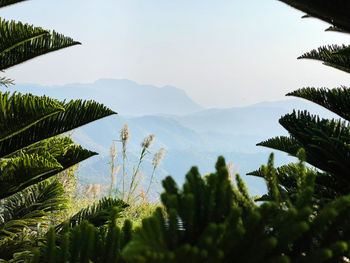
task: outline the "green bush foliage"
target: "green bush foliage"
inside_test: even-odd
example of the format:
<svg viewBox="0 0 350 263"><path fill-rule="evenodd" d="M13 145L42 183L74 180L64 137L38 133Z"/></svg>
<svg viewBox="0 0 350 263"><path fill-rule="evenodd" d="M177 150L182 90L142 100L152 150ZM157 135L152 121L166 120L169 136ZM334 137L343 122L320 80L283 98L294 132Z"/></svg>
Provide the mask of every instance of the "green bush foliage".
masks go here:
<svg viewBox="0 0 350 263"><path fill-rule="evenodd" d="M279 122L288 132L290 136L282 136L269 139L258 144L259 145L279 150L295 156L300 148L304 148L306 152L306 162L319 169L314 169L315 179L315 188L314 197L319 200L318 205L322 206L329 201L350 193L350 171L349 167L350 157L350 128L349 124L350 118L350 91L347 87L343 86L334 89L307 87L289 93L286 95L305 99L321 106L338 115L340 119L325 119L305 111L295 111L280 118ZM280 0L306 13L306 17L316 17L332 25L328 30L350 34L350 11L348 1L342 0L337 1L297 0ZM307 52L298 58L303 59L311 59L321 61L326 65L350 73L350 46L344 45L329 45ZM294 168L293 163L277 169L279 188L285 195L294 196L298 180L291 172ZM261 176L260 171L253 171L250 175ZM272 197L266 195L261 200L266 200Z"/></svg>
<svg viewBox="0 0 350 263"><path fill-rule="evenodd" d="M290 137L277 137L260 144L281 150L298 157L299 162L275 168L272 154L267 164L251 174L265 178L268 191L266 195L259 199L263 203L257 203L249 196L246 186L240 176L236 175L234 184L230 181L225 161L222 157L218 158L215 172L202 177L194 166L188 173L183 188L179 188L171 177L167 177L163 182L164 191L161 196L162 205L149 217L143 219L141 226L133 228L131 222L127 220L120 227L117 220L125 204L120 201L103 199L99 204L82 211L60 226L51 228L44 239L36 239L35 243L28 241L28 235L17 236L16 242L2 243L2 250L8 245L22 247L9 262L50 262L55 263L72 262L117 262L143 263L150 262L199 262L203 263L230 262L269 263L308 262L350 262L350 233L349 152L349 101L348 89L343 87L336 89L325 89L305 88L289 94L315 102L338 114L346 120L325 120L305 112L294 112L281 118L280 123L290 132ZM330 30L350 33L350 14L349 3L344 0L282 0L288 4L306 12L308 16L317 17L331 24ZM348 46L328 46L309 52L301 57L321 60L327 65L349 72L350 53ZM51 159L40 159L41 155L33 156L33 165L16 159L19 165L22 164L23 171L29 171L28 167L37 169L42 177L52 172L44 169L62 169L58 153L56 163ZM28 200L41 200L41 193L24 197L18 196L9 198L8 202L16 202L26 209ZM4 140L16 136L16 131L21 129L30 130L34 126L29 123L20 128L3 132ZM12 208L17 206L7 205L8 216L17 215ZM7 224L8 229L19 228L16 224ZM309 163L318 169L306 167L305 162ZM11 231L4 231L4 235L11 236ZM46 210L46 206L41 203L40 210ZM32 213L33 217L40 215L40 211ZM49 185L39 185L38 187L49 187ZM3 149L12 149L9 145ZM14 3L19 1L8 1Z"/></svg>
<svg viewBox="0 0 350 263"><path fill-rule="evenodd" d="M29 94L22 94L14 92L0 92L0 260L11 260L13 253L18 253L35 245L36 239L40 238L41 229L45 229L48 224L56 223L54 219L58 212L66 211L67 205L63 187L60 182L49 179L61 172L96 154L77 145L68 137L57 136L76 128L102 118L115 114L115 112L101 104L91 101L59 101L44 96L40 97ZM19 22L4 20L0 18L0 68L1 72L13 66L42 55L76 45L81 43L60 34ZM0 8L24 1L25 0L0 0ZM8 87L13 81L4 77L0 77L0 86ZM109 213L99 213L99 220L105 220L109 217ZM110 203L109 208L116 207Z"/></svg>
<svg viewBox="0 0 350 263"><path fill-rule="evenodd" d="M344 196L328 203L321 210L315 204L313 196L315 174L307 169L301 160L294 169L294 176L300 178L295 194L295 201L282 197L277 184L277 171L273 165L273 156L271 155L267 166L262 166L261 171L266 181L269 193L274 199L257 205L249 195L241 178L237 174L234 186L229 179L224 159L220 157L216 165L216 172L202 178L196 168L192 168L186 176L186 181L180 190L170 176L163 181L165 191L161 196L163 208L159 207L152 216L144 219L141 226L133 230L132 237L130 222L126 221L122 229L118 228L115 218L118 211L114 210L109 226L95 227L87 223L77 227L67 228L60 234L55 234L53 230L49 232L47 240L36 253L33 262L105 262L108 253L100 253L104 251L114 251L113 257L108 258L109 262L230 262L265 262L344 262L349 256L350 229L349 220L350 196ZM298 154L302 161L306 153L302 149Z"/></svg>

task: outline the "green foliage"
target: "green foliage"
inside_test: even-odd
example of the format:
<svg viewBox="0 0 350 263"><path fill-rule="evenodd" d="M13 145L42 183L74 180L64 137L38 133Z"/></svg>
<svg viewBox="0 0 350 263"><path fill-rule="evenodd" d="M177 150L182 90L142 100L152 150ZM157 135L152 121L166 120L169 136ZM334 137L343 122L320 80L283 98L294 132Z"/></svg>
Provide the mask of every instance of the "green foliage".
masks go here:
<svg viewBox="0 0 350 263"><path fill-rule="evenodd" d="M251 263L266 262L328 262L350 262L350 228L349 161L349 124L341 120L325 120L304 111L286 115L280 119L281 125L289 131L291 137L279 137L265 141L261 145L281 150L299 158L299 162L275 168L272 154L267 165L250 174L265 178L268 193L260 199L264 203L257 205L247 192L247 188L240 176L236 175L235 185L231 183L224 159L220 156L216 165L216 172L202 177L194 166L189 172L181 190L170 176L163 181L164 193L160 194L163 207L159 208L149 217L143 219L142 224L133 231L131 221L124 221L123 228L119 228L117 220L125 203L117 200L103 199L97 204L81 211L64 223L48 232L45 239L34 245L24 238L22 243L18 242L20 235L14 234L25 227L31 228L38 218L48 216L47 212L60 210L62 206L59 185L48 191L45 197L35 194L35 189L27 188L28 194L21 196L21 192L7 199L6 214L12 221L3 220L0 226L4 237L0 249L17 253L14 260L37 262L129 262L133 263L158 262L247 262ZM65 110L43 119L32 125L26 125L23 131L0 142L0 157L7 157L2 165L10 178L17 170L9 165L24 158L45 157L54 165L54 159L63 169L78 160L67 156L78 156L72 153L82 153L83 149L75 147L66 139L49 139L73 128L75 124L72 120L80 107L91 106L78 103L71 104L59 103ZM282 0L287 3L305 12L310 16L316 17L332 24L331 30L350 32L349 3L344 0L329 1L303 0ZM348 90L343 87L334 90L307 88L289 94L313 101L350 120ZM302 57L321 60L327 65L348 71L349 47L331 46L307 53ZM31 177L21 185L28 186L51 176L58 171L44 171ZM151 140L144 141L139 163L135 168L136 175ZM37 37L5 52L9 54L14 50L40 41L41 37ZM96 106L97 116L113 114ZM90 120L83 114L77 120L81 126ZM124 154L128 136L121 138ZM10 57L8 65L13 61L22 61L21 57ZM132 178L129 193L133 191L136 184ZM32 55L32 49L28 47L27 59ZM305 162L314 165L317 169L306 167ZM33 251L28 244L38 248ZM123 168L123 191L125 173ZM28 161L26 166L35 166ZM17 1L7 1L8 5ZM48 150L46 157L43 149ZM60 119L64 124L62 128Z"/></svg>
<svg viewBox="0 0 350 263"><path fill-rule="evenodd" d="M116 219L119 213L119 209L113 209L110 222L107 227L103 226L97 227L86 222L74 227L64 226L62 231L58 234L51 230L42 246L35 254L32 262L147 262L233 262L273 262L345 262L350 256L350 252L348 247L350 232L349 220L350 196L344 196L330 202L320 209L315 204L313 196L315 173L304 166L305 151L301 150L297 154L301 160L288 172L298 179L294 193L294 201L283 195L278 184L277 171L273 165L273 156L271 155L267 166L261 166L260 172L267 184L270 200L257 206L246 191L246 187L241 179L237 176L236 187L230 182L224 159L220 157L216 165L216 172L204 177L200 176L196 168L191 169L181 190L177 186L170 176L163 181L165 192L161 195L163 208L157 208L152 216L144 219L141 226L132 233L130 222L126 221L122 229L117 226Z"/></svg>
<svg viewBox="0 0 350 263"><path fill-rule="evenodd" d="M35 243L46 228L42 227L35 237L29 238L30 234L38 225L44 226L50 219L54 220L59 212L67 208L67 202L62 185L58 181L46 180L90 157L97 154L74 144L70 138L58 138L54 137L96 120L116 113L97 102L79 100L67 102L61 102L44 96L40 97L29 94L23 95L19 93L0 93L0 259L10 260L14 252L16 260L20 260L21 255L29 256L27 252L21 254ZM65 48L76 45L81 43L60 34L19 22L4 20L0 18L0 71L42 55ZM97 223L105 222L110 213L106 209L114 206L116 201L109 200L102 200L100 206L90 209L84 216L89 215L90 221L94 218ZM13 81L1 76L0 85L5 86L11 85ZM0 1L0 8L23 1Z"/></svg>
<svg viewBox="0 0 350 263"><path fill-rule="evenodd" d="M23 227L35 226L42 221L43 217L47 216L47 211L57 211L65 209L66 200L62 196L64 190L61 184L56 181L51 183L46 181L28 188L21 192L11 196L5 202L3 206L3 213L0 229L1 235L12 236L21 231Z"/></svg>
<svg viewBox="0 0 350 263"><path fill-rule="evenodd" d="M306 111L295 111L280 118L279 122L289 133L290 137L278 137L267 140L258 144L259 145L283 151L295 157L299 148L304 148L306 152L306 161L321 171L314 171L316 184L314 194L316 199L320 200L319 204L350 193L349 185L350 179L349 165L350 157L350 127L348 121L350 121L350 90L343 86L335 89L306 87L287 94L287 96L294 96L305 99L318 104L335 113L346 120L338 119L323 119ZM350 33L349 2L341 0L333 1L327 0L323 1L309 0L280 0L306 13L308 17L316 17L331 24L329 30ZM346 45L329 45L311 51L299 57L323 61L324 64L346 72L350 72L350 48ZM297 179L287 175L292 165L279 168L278 182L285 193L291 197L294 193ZM258 170L250 174L260 176Z"/></svg>
<svg viewBox="0 0 350 263"><path fill-rule="evenodd" d="M37 235L25 234L26 230L35 229L40 224L42 228L50 222L50 218L60 211L65 210L67 201L64 197L64 190L62 186L59 182L55 181L51 182L45 181L30 187L6 199L2 207L0 222L0 254L2 259L11 259L14 253L29 249L29 248L34 246L34 241ZM26 237L31 235L31 240Z"/></svg>
<svg viewBox="0 0 350 263"><path fill-rule="evenodd" d="M31 262L35 263L38 262L59 263L74 262L111 262L120 263L125 262L122 258L121 251L129 241L131 237L132 226L130 221L125 221L123 227L119 228L117 221L120 210L114 207L111 211L110 221L107 226L97 227L85 221L81 224L72 228L67 225L64 226L62 231L58 234L56 234L54 229L52 229L48 232L46 245L42 246L41 249L35 252Z"/></svg>
<svg viewBox="0 0 350 263"><path fill-rule="evenodd" d="M112 115L116 113L103 105L92 101L85 101L78 100L74 101L71 101L67 103L63 102L60 103L64 110L56 114L49 116L36 124L29 127L19 134L13 136L7 140L0 141L0 156L5 156L26 147L45 139L53 137L69 131L96 120ZM23 137L26 138L24 141Z"/></svg>
<svg viewBox="0 0 350 263"><path fill-rule="evenodd" d="M333 28L340 30L343 32L350 32L350 19L349 15L350 11L350 3L346 0L325 0L321 1L317 0L278 0L285 3L297 9L306 13L308 17L313 17L318 18L328 23L332 24Z"/></svg>
<svg viewBox="0 0 350 263"><path fill-rule="evenodd" d="M9 92L4 93L0 94L1 107L0 116L0 141L6 140L15 135L20 133L41 121L46 118L59 113L59 112L64 111L64 107L62 106L56 101L52 99L44 97L37 97L30 94L25 94L25 95L13 93L11 96Z"/></svg>
<svg viewBox="0 0 350 263"><path fill-rule="evenodd" d="M348 51L349 50L349 46L344 46L346 45L341 46L335 45L331 45L327 46L324 46L320 47L316 50L313 50L302 55L302 56L298 57L298 59L311 59L315 60L322 61L324 65L336 68L345 72L350 72L350 59Z"/></svg>
<svg viewBox="0 0 350 263"><path fill-rule="evenodd" d="M1 62L0 63L0 69L3 70L19 64L39 56L59 50L65 48L80 44L72 39L64 36L54 31L50 34L46 34L41 37L33 38L29 41L24 42L22 45L13 46L8 52L0 53Z"/></svg>
<svg viewBox="0 0 350 263"><path fill-rule="evenodd" d="M3 7L17 3L25 1L28 1L26 0L0 0L0 7Z"/></svg>
<svg viewBox="0 0 350 263"><path fill-rule="evenodd" d="M101 226L105 224L110 217L113 209L119 213L128 206L126 203L119 199L107 198L103 198L96 203L81 210L70 218L70 219L62 223L56 227L56 231L61 231L64 227L66 225L73 227L77 225L80 225L83 221L87 221L95 226Z"/></svg>
<svg viewBox="0 0 350 263"><path fill-rule="evenodd" d="M308 87L310 88L304 88L288 93L287 96L293 96L305 99L313 102L335 113L350 122L350 91L347 87L342 87L335 89L328 89L324 88L318 89Z"/></svg>
<svg viewBox="0 0 350 263"><path fill-rule="evenodd" d="M26 24L22 24L21 22L9 21L4 20L0 18L0 55L8 51L16 46L22 45L23 43L31 40L38 37L42 37L44 35L49 33L41 28L36 27Z"/></svg>

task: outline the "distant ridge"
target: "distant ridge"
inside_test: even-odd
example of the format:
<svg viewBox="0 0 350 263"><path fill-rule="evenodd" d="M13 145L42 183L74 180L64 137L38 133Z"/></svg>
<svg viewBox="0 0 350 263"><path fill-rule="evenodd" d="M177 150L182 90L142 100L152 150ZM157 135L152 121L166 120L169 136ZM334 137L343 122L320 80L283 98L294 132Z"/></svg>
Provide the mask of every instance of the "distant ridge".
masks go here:
<svg viewBox="0 0 350 263"><path fill-rule="evenodd" d="M166 114L175 115L183 115L192 113L203 110L203 107L191 100L183 90L170 86L165 86L161 88L150 85L141 85L135 82L125 79L100 79L92 83L75 83L58 86L46 86L35 84L17 84L14 88L20 92L29 92L38 95L45 95L62 100L65 99L92 99L102 103L123 115L137 116L148 115Z"/></svg>

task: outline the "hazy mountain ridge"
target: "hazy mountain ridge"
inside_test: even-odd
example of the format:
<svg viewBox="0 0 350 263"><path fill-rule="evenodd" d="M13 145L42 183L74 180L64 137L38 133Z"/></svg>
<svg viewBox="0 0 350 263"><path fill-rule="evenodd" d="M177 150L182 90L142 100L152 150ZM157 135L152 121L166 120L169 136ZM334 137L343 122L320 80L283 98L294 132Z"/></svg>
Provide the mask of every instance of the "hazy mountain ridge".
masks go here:
<svg viewBox="0 0 350 263"><path fill-rule="evenodd" d="M76 83L57 86L45 86L34 84L17 84L15 87L16 90L23 93L32 93L36 95L46 95L60 100L69 99L83 99L94 100L104 104L119 113L125 115L131 115L136 116L143 115L166 114L187 114L202 110L203 108L188 97L183 90L170 86L165 86L161 88L149 85L141 85L129 80L123 79L119 80L115 79L101 79L91 83Z"/></svg>
<svg viewBox="0 0 350 263"><path fill-rule="evenodd" d="M239 166L239 172L243 175L248 172L257 169L262 164L266 164L269 153L273 150L255 146L257 143L269 138L288 134L278 123L279 118L295 109L307 109L314 113L327 117L334 117L330 113L318 106L300 99L258 103L250 106L224 109L204 109L189 98L184 91L170 86L159 88L148 85L140 85L128 80L112 80L104 79L88 84L69 84L62 86L47 87L38 85L25 84L16 86L16 90L23 92L29 92L39 95L46 95L59 99L92 99L103 103L122 114L106 118L85 126L73 132L73 138L85 147L100 153L100 155L89 159L81 164L79 172L82 181L109 184L109 148L113 140L119 140L119 132L125 122L129 125L131 136L128 145L129 164L136 163L140 150L140 144L145 136L155 133L156 139L150 151L152 154L162 147L166 148L166 153L158 175L158 182L163 177L170 174L180 183L184 181L184 175L195 164L203 174L213 171L217 156L222 155L226 158L227 162L232 161ZM265 188L261 180L253 177L244 177L252 194L261 194ZM292 160L286 154L276 153L276 165ZM142 167L146 175L146 181L151 168L151 154ZM117 164L120 164L120 154L117 159ZM117 149L121 148L117 141Z"/></svg>

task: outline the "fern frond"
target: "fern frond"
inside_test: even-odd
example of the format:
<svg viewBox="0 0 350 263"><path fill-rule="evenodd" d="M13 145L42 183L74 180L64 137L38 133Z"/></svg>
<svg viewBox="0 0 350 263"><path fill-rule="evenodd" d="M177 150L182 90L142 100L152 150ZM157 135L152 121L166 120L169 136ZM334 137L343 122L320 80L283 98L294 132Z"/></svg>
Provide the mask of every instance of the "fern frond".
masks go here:
<svg viewBox="0 0 350 263"><path fill-rule="evenodd" d="M95 226L100 226L106 224L110 217L113 210L117 209L119 215L122 210L128 206L125 202L119 199L108 198L104 197L96 203L81 210L76 214L66 221L56 227L56 231L59 232L63 229L64 225L67 224L71 227L74 227L81 224L82 222L87 221Z"/></svg>
<svg viewBox="0 0 350 263"><path fill-rule="evenodd" d="M64 107L57 102L57 101L44 96L45 97L40 97L29 94L22 95L21 93L13 93L11 96L9 92L3 93L0 92L0 141L2 141L18 134L46 118L64 111Z"/></svg>
<svg viewBox="0 0 350 263"><path fill-rule="evenodd" d="M94 152L84 149L80 146L72 145L74 146L69 147L66 152L63 153L55 158L57 161L62 167L62 168L34 177L20 185L17 190L21 190L27 187L40 182L53 176L79 163L97 154L98 153Z"/></svg>
<svg viewBox="0 0 350 263"><path fill-rule="evenodd" d="M22 45L27 41L33 40L38 37L42 37L50 32L45 30L39 27L35 27L31 25L20 23L22 22L8 21L0 18L0 54L7 52L16 47Z"/></svg>
<svg viewBox="0 0 350 263"><path fill-rule="evenodd" d="M0 163L0 167L1 171L0 176L0 199L7 197L13 194L26 187L27 182L32 180L49 174L54 172L58 172L63 167L57 161L57 160L48 154L40 156L36 154L21 154L18 156L13 158L7 159L2 159Z"/></svg>
<svg viewBox="0 0 350 263"><path fill-rule="evenodd" d="M324 31L336 32L343 33L349 33L344 30L335 26L331 26L329 27Z"/></svg>
<svg viewBox="0 0 350 263"><path fill-rule="evenodd" d="M280 119L280 124L292 134L307 152L307 162L324 171L328 172L341 178L346 181L350 180L350 172L347 165L350 161L350 125L340 120L334 120L320 119L318 116L312 115L306 111L296 113L295 110L292 114L288 114Z"/></svg>
<svg viewBox="0 0 350 263"><path fill-rule="evenodd" d="M22 231L24 227L29 227L36 226L36 224L40 222L42 223L45 216L51 215L56 212L66 209L66 201L64 197L64 188L58 181L50 182L46 181L28 188L10 197L5 201L2 216L0 223L0 237L11 237Z"/></svg>
<svg viewBox="0 0 350 263"><path fill-rule="evenodd" d="M307 0L309 1L301 0L278 0L285 3L295 8L300 10L313 17L315 17L333 25L347 32L350 32L350 5L349 1L345 0L325 0L321 1L317 0Z"/></svg>
<svg viewBox="0 0 350 263"><path fill-rule="evenodd" d="M37 37L23 43L14 47L7 51L0 54L0 70L8 69L13 66L42 55L56 51L65 48L81 44L81 43L53 31L51 34L46 34L40 37Z"/></svg>
<svg viewBox="0 0 350 263"><path fill-rule="evenodd" d="M302 148L302 144L299 143L295 138L291 137L281 136L277 136L279 137L272 138L262 142L258 143L257 146L262 146L266 147L285 152L293 156L296 156L297 151L301 148Z"/></svg>
<svg viewBox="0 0 350 263"><path fill-rule="evenodd" d="M28 1L26 0L0 0L0 8L10 5L25 1Z"/></svg>
<svg viewBox="0 0 350 263"><path fill-rule="evenodd" d="M72 137L65 137L58 136L40 141L37 143L33 144L28 147L23 148L18 152L10 156L17 156L15 155L19 153L34 154L43 155L46 153L48 153L55 158L56 158L64 154L72 147L76 147L75 143L74 142L71 138Z"/></svg>
<svg viewBox="0 0 350 263"><path fill-rule="evenodd" d="M16 84L13 82L15 81L6 77L0 77L0 86L2 86L6 88L8 88L10 86Z"/></svg>
<svg viewBox="0 0 350 263"><path fill-rule="evenodd" d="M310 59L322 61L324 65L330 66L343 71L350 73L350 55L341 52L342 50L350 48L348 47L350 46L341 45L343 46L335 45L327 45L329 46L325 46L319 47L316 51L315 49L302 55L302 56L298 57L298 59Z"/></svg>
<svg viewBox="0 0 350 263"><path fill-rule="evenodd" d="M61 105L65 110L42 120L19 134L13 136L6 140L0 141L0 156L6 156L19 150L25 147L27 147L42 140L56 136L96 120L115 114L114 112L103 105L92 101L87 101L78 100L65 103L61 103Z"/></svg>
<svg viewBox="0 0 350 263"><path fill-rule="evenodd" d="M343 86L344 87L332 89L322 88L303 88L292 92L287 94L287 96L293 96L303 98L310 101L315 103L337 114L341 117L349 121L350 121L350 89Z"/></svg>

